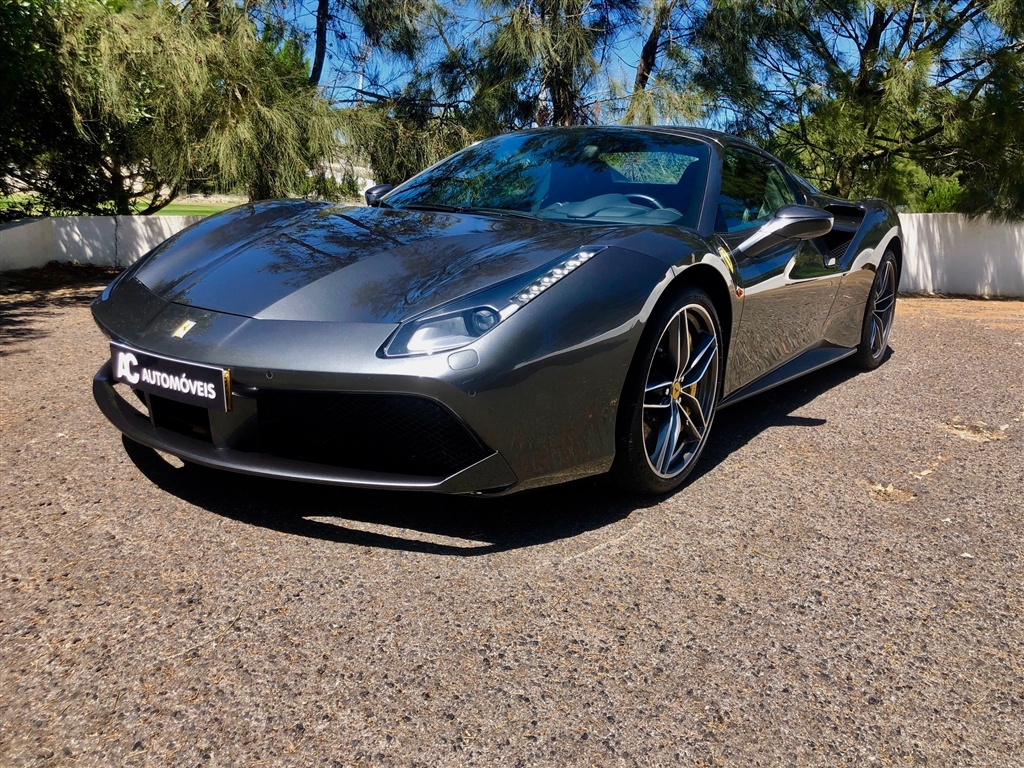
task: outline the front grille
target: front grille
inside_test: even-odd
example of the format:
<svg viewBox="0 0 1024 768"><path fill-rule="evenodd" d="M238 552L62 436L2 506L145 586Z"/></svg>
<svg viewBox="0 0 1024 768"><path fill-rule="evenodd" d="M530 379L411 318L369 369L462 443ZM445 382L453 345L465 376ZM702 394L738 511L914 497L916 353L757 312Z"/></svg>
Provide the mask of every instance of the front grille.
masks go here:
<svg viewBox="0 0 1024 768"><path fill-rule="evenodd" d="M431 477L449 476L486 457L489 453L469 431L444 407L435 401L412 395L260 390L257 398L260 451L277 456L347 468Z"/></svg>
<svg viewBox="0 0 1024 768"><path fill-rule="evenodd" d="M149 401L152 418L155 426L164 428L189 437L211 442L209 411L201 407L183 403L155 395L149 394Z"/></svg>

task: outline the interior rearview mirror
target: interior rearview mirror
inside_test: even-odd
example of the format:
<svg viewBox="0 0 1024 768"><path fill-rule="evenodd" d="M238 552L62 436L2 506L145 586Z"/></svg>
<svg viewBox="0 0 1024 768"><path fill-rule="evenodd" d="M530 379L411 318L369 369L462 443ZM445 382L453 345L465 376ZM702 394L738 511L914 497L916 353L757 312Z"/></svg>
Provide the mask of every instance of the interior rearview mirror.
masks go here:
<svg viewBox="0 0 1024 768"><path fill-rule="evenodd" d="M739 245L736 250L749 257L755 256L787 240L804 240L822 236L830 232L833 226L834 218L831 213L805 205L792 204L784 206L778 210L772 218L757 231Z"/></svg>
<svg viewBox="0 0 1024 768"><path fill-rule="evenodd" d="M395 185L387 184L380 184L368 188L364 194L367 205L373 207L379 206L382 197L393 189Z"/></svg>

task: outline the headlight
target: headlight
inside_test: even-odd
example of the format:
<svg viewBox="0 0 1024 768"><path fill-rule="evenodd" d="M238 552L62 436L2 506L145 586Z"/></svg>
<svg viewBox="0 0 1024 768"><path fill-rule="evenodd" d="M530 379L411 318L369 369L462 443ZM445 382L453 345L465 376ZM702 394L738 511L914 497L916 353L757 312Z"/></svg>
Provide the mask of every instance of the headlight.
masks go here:
<svg viewBox="0 0 1024 768"><path fill-rule="evenodd" d="M603 247L580 249L564 256L554 265L512 295L500 310L490 306L479 306L404 322L384 348L384 354L389 357L429 354L455 349L467 345L491 330L518 310L602 251Z"/></svg>
<svg viewBox="0 0 1024 768"><path fill-rule="evenodd" d="M429 318L404 324L386 349L388 356L427 354L454 349L466 345L493 328L500 322L501 318L497 311L489 307L482 307L476 309Z"/></svg>

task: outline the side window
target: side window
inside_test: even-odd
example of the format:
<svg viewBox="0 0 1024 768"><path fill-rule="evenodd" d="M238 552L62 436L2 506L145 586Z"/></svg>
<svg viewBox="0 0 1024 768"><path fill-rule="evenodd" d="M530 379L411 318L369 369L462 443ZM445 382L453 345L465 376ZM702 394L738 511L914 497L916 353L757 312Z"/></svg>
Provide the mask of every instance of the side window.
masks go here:
<svg viewBox="0 0 1024 768"><path fill-rule="evenodd" d="M796 202L795 194L787 182L782 170L774 163L760 155L735 147L727 147L725 153L720 192L717 207L716 232L733 232L761 225L768 221L780 207Z"/></svg>

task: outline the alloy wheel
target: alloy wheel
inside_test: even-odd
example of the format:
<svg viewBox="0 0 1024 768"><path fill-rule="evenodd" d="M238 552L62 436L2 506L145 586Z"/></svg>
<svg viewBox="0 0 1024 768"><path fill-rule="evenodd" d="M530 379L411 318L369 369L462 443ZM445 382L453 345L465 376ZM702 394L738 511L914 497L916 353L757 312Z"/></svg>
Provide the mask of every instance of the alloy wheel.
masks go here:
<svg viewBox="0 0 1024 768"><path fill-rule="evenodd" d="M647 375L643 401L643 432L647 458L651 470L661 478L675 478L688 467L699 453L713 420L718 388L718 363L719 345L714 323L705 308L695 303L683 307L671 318L661 336Z"/></svg>
<svg viewBox="0 0 1024 768"><path fill-rule="evenodd" d="M887 347L895 309L896 287L895 267L891 259L886 259L883 264L881 271L876 277L873 288L873 297L870 339L870 351L873 358L880 358Z"/></svg>

